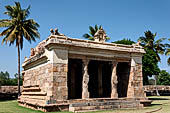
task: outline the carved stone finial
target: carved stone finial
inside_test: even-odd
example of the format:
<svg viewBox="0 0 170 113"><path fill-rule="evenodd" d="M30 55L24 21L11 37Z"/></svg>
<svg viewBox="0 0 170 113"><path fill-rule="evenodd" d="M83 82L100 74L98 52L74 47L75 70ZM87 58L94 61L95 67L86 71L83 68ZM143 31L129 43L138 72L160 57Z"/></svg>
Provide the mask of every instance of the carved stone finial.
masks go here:
<svg viewBox="0 0 170 113"><path fill-rule="evenodd" d="M50 29L51 35L54 35L54 33L53 29Z"/></svg>
<svg viewBox="0 0 170 113"><path fill-rule="evenodd" d="M55 36L56 35L60 35L59 31L58 33L58 29L57 27L54 31Z"/></svg>
<svg viewBox="0 0 170 113"><path fill-rule="evenodd" d="M138 42L135 44L138 46L140 46L141 42L139 39Z"/></svg>
<svg viewBox="0 0 170 113"><path fill-rule="evenodd" d="M25 55L24 60L25 61L29 60L28 59Z"/></svg>
<svg viewBox="0 0 170 113"><path fill-rule="evenodd" d="M105 42L106 40L107 35L106 34L102 27L99 29L98 30L95 34L94 37L94 41L101 42Z"/></svg>
<svg viewBox="0 0 170 113"><path fill-rule="evenodd" d="M34 56L35 55L35 51L34 48L31 48L31 55L29 56Z"/></svg>
<svg viewBox="0 0 170 113"><path fill-rule="evenodd" d="M141 41L139 39L138 42L134 44L131 45L136 46L141 46L140 43L141 45Z"/></svg>

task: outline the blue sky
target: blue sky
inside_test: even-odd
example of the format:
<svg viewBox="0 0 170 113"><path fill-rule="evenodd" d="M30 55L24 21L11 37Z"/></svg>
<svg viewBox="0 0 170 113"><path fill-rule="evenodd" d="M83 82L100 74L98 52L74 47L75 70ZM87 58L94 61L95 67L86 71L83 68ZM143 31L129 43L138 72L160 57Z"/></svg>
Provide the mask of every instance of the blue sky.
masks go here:
<svg viewBox="0 0 170 113"><path fill-rule="evenodd" d="M30 44L25 41L24 43L24 47L21 54L22 59L21 62L23 62L24 57L30 55L30 49L34 47L41 41L45 39L49 36L51 28L58 28L60 32L70 37L77 38L82 38L83 34L88 32L88 26L97 24L102 25L106 32L109 37L111 37L111 41L120 40L124 38L129 38L135 42L138 38L138 37L143 36L146 30L150 30L153 32L157 32L157 38L163 37L170 38L170 0L19 0L23 8L27 8L30 4L31 6L30 14L29 18L32 18L40 24L39 33L40 31L41 38L34 43ZM17 73L17 49L13 46L9 47L5 45L0 45L0 71L9 71L12 76L15 73ZM3 14L5 10L4 6L9 5L14 5L14 0L0 0L0 19L9 18ZM170 67L166 64L167 56L161 56L162 60L159 65L161 69L164 69L170 72ZM0 32L4 29L0 28ZM3 40L0 38L0 42Z"/></svg>

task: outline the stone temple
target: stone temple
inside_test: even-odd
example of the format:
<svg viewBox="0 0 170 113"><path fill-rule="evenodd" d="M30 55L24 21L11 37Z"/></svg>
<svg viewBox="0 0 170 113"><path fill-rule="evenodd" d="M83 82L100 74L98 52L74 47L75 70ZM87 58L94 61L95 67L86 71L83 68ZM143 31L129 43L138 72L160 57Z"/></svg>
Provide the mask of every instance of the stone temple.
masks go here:
<svg viewBox="0 0 170 113"><path fill-rule="evenodd" d="M51 35L45 40L39 43L36 48L31 48L31 54L29 58L25 58L23 65L23 89L22 94L19 98L18 101L21 106L23 106L47 112L50 111L70 111L74 112L78 111L101 110L109 109L132 108L138 108L146 105L151 101L147 100L147 99L143 89L142 72L142 57L145 52L143 48L138 43L131 45L126 45L110 43L105 42L106 38L106 33L101 27L96 33L94 37L94 41L71 38L59 33L56 28L55 31L51 30Z"/></svg>

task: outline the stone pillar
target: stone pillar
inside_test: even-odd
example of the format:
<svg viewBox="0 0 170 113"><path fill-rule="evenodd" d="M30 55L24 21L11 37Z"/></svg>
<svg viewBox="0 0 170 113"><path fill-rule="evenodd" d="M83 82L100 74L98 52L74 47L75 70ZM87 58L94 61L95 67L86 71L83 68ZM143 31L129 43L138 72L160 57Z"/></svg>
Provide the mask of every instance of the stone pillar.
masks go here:
<svg viewBox="0 0 170 113"><path fill-rule="evenodd" d="M103 94L103 90L102 81L102 64L99 64L98 71L98 90L99 96L100 98Z"/></svg>
<svg viewBox="0 0 170 113"><path fill-rule="evenodd" d="M128 87L127 94L127 98L134 98L134 82L133 84L134 80L135 72L135 68L136 64L134 59L132 57L131 61L131 65L129 79Z"/></svg>
<svg viewBox="0 0 170 113"><path fill-rule="evenodd" d="M112 87L111 92L111 98L118 98L117 87L117 82L118 84L116 70L117 66L117 62L114 62L113 60L112 65L112 70L111 83L111 89Z"/></svg>
<svg viewBox="0 0 170 113"><path fill-rule="evenodd" d="M89 80L88 67L89 60L87 59L83 59L83 75L82 88L82 99L86 99L89 98L89 94L88 87Z"/></svg>

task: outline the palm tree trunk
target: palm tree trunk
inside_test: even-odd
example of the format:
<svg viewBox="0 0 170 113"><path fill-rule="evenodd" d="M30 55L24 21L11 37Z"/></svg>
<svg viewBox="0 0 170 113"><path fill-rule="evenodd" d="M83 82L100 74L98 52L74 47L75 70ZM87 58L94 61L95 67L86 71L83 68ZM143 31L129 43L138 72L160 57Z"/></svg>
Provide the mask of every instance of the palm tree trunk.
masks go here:
<svg viewBox="0 0 170 113"><path fill-rule="evenodd" d="M18 98L20 95L20 48L18 44L17 48L18 46Z"/></svg>

